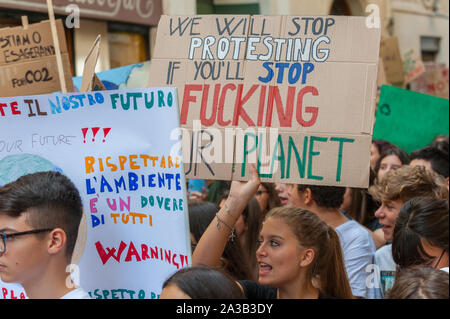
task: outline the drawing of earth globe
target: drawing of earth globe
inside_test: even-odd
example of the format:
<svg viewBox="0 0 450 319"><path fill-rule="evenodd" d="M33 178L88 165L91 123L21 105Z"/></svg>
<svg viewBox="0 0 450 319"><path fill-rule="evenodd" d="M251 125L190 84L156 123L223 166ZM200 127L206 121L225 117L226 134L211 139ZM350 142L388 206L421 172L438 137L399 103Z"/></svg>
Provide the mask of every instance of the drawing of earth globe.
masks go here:
<svg viewBox="0 0 450 319"><path fill-rule="evenodd" d="M62 173L62 170L46 159L37 155L29 154L18 154L16 155L9 155L0 160L0 186L7 184L16 180L21 176L33 173L45 171L54 171Z"/></svg>

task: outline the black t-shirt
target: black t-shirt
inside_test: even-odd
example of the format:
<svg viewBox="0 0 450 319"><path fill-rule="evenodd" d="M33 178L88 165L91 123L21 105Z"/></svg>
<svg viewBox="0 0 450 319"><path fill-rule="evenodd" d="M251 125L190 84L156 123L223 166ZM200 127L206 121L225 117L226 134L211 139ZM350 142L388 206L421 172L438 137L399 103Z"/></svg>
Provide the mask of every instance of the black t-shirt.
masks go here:
<svg viewBox="0 0 450 319"><path fill-rule="evenodd" d="M252 281L244 280L240 280L239 283L242 287L244 291L244 295L249 299L277 299L277 288L262 285L256 282ZM323 296L320 292L318 299L336 299L333 297Z"/></svg>

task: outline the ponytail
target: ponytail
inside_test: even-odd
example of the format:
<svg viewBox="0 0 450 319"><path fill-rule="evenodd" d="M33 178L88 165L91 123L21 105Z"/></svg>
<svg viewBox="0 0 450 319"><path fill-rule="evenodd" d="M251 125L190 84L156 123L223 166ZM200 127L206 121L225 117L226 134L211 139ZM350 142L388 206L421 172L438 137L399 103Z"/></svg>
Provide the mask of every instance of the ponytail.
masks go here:
<svg viewBox="0 0 450 319"><path fill-rule="evenodd" d="M322 256L317 256L323 260L323 267L320 272L319 276L320 284L320 289L325 295L343 299L349 299L353 298L351 289L345 267L339 238L336 232L332 227L328 226L328 234L329 240L328 245L324 245L326 250L322 252Z"/></svg>

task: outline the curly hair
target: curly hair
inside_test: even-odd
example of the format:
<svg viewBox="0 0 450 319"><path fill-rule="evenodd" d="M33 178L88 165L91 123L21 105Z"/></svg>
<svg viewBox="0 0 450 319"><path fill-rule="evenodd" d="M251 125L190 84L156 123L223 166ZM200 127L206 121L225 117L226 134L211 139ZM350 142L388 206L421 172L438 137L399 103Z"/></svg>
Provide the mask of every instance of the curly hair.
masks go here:
<svg viewBox="0 0 450 319"><path fill-rule="evenodd" d="M449 195L446 186L442 177L432 172L427 171L424 167L418 166L410 166L406 165L399 168L400 169L388 171L381 180L376 182L373 186L368 189L373 198L380 201L390 201L401 200L404 202L416 197L432 197L442 199L448 199Z"/></svg>

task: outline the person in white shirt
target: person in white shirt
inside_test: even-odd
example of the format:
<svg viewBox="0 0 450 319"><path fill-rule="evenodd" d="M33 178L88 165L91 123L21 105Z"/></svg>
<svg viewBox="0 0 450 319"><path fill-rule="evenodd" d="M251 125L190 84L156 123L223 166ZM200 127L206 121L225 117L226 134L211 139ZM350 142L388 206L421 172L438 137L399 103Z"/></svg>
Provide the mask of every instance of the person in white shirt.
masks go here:
<svg viewBox="0 0 450 319"><path fill-rule="evenodd" d="M442 178L420 166L411 166L405 165L398 169L387 172L380 181L373 186L369 188L369 192L375 200L381 201L381 207L375 212L375 216L379 219L379 223L383 226L382 230L387 242L392 242L393 238L395 224L401 208L404 203L416 197L424 196L436 198L447 199L449 195L445 184ZM375 260L377 275L374 277L380 279L376 285L381 290L376 294L377 298L384 297L394 283L396 267L392 252L392 245L389 244L377 250L375 254Z"/></svg>
<svg viewBox="0 0 450 319"><path fill-rule="evenodd" d="M58 172L49 171L25 175L10 183L0 187L0 277L3 282L20 284L24 287L26 294L30 299L89 298L88 294L80 288L65 284L69 275L66 271L67 266L70 262L77 238L79 225L83 214L81 198L78 191L72 182L65 176Z"/></svg>

